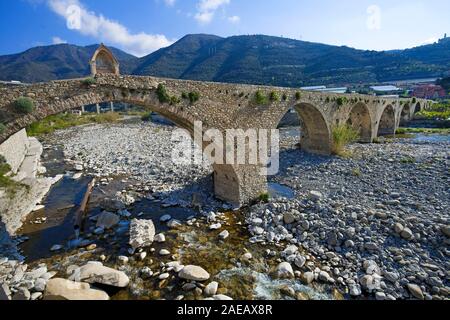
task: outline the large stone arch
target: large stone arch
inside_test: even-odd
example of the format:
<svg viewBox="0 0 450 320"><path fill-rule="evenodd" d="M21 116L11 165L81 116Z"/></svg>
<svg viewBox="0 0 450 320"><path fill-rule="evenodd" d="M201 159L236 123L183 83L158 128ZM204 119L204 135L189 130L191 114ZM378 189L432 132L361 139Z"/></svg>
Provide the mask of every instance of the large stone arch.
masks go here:
<svg viewBox="0 0 450 320"><path fill-rule="evenodd" d="M99 74L111 74L118 75L120 74L119 67L119 63L112 53L105 45L101 44L94 54L90 61L91 71L91 76L95 76Z"/></svg>
<svg viewBox="0 0 450 320"><path fill-rule="evenodd" d="M396 119L394 107L391 105L387 105L381 115L380 119L378 123L378 136L389 135L394 135L396 130Z"/></svg>
<svg viewBox="0 0 450 320"><path fill-rule="evenodd" d="M321 111L313 105L308 103L299 103L293 107L298 114L301 125L302 125L300 143L301 148L308 152L326 155L331 154L332 149L331 130Z"/></svg>
<svg viewBox="0 0 450 320"><path fill-rule="evenodd" d="M360 141L366 143L371 143L373 139L373 135L372 124L371 116L368 108L366 104L359 102L353 106L351 110L347 120L347 124L351 126L360 133Z"/></svg>

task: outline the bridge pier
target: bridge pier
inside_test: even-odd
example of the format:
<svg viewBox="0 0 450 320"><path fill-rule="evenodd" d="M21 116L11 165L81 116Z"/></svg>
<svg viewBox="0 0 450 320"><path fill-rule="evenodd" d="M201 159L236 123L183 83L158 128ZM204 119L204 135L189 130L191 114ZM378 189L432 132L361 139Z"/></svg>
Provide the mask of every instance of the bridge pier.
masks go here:
<svg viewBox="0 0 450 320"><path fill-rule="evenodd" d="M216 197L238 207L251 202L259 198L262 194L267 193L267 176L261 173L261 167L254 165L214 165L214 189Z"/></svg>
<svg viewBox="0 0 450 320"><path fill-rule="evenodd" d="M100 106L97 102L96 106L96 110L97 114L100 114Z"/></svg>

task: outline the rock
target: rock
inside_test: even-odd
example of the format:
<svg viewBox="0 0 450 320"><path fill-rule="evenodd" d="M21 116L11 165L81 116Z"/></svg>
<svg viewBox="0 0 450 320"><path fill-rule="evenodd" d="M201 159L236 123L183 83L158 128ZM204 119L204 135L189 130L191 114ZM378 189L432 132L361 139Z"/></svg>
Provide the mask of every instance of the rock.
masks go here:
<svg viewBox="0 0 450 320"><path fill-rule="evenodd" d="M448 238L450 238L450 226L442 226L441 228L441 232Z"/></svg>
<svg viewBox="0 0 450 320"><path fill-rule="evenodd" d="M194 281L198 281L200 282L208 280L210 277L209 273L201 267L192 265L187 265L189 266L185 266L179 273L178 276L183 279L188 280Z"/></svg>
<svg viewBox="0 0 450 320"><path fill-rule="evenodd" d="M418 285L409 283L411 284L406 285L409 291L415 298L420 300L424 300L424 296L422 291L420 287Z"/></svg>
<svg viewBox="0 0 450 320"><path fill-rule="evenodd" d="M12 300L19 301L27 301L31 299L31 294L27 288L22 287L12 296Z"/></svg>
<svg viewBox="0 0 450 320"><path fill-rule="evenodd" d="M95 289L91 289L90 285L87 283L80 283L58 278L50 280L47 285L44 295L44 300L109 300L109 296L103 291Z"/></svg>
<svg viewBox="0 0 450 320"><path fill-rule="evenodd" d="M80 179L83 175L83 173L79 172L77 173L75 173L72 177L72 179L76 180Z"/></svg>
<svg viewBox="0 0 450 320"><path fill-rule="evenodd" d="M172 217L169 215L164 215L160 218L160 222L165 223L170 221L171 219L172 221Z"/></svg>
<svg viewBox="0 0 450 320"><path fill-rule="evenodd" d="M330 278L329 274L325 271L320 271L319 276L318 274L318 278L320 281L327 282L328 282Z"/></svg>
<svg viewBox="0 0 450 320"><path fill-rule="evenodd" d="M79 164L77 164L74 166L74 170L79 171L83 171L83 165Z"/></svg>
<svg viewBox="0 0 450 320"><path fill-rule="evenodd" d="M404 226L402 224L398 223L397 222L394 226L394 231L398 234L399 234L404 230Z"/></svg>
<svg viewBox="0 0 450 320"><path fill-rule="evenodd" d="M301 255L297 255L294 260L294 264L299 268L301 268L305 265L306 261L306 258Z"/></svg>
<svg viewBox="0 0 450 320"><path fill-rule="evenodd" d="M285 256L290 256L294 254L298 251L298 247L294 245L289 245L291 246L286 247L284 251L281 253Z"/></svg>
<svg viewBox="0 0 450 320"><path fill-rule="evenodd" d="M35 292L31 294L31 300L34 300L32 301L40 299L43 295L43 293L41 292Z"/></svg>
<svg viewBox="0 0 450 320"><path fill-rule="evenodd" d="M124 272L120 271L98 264L92 263L88 263L82 267L75 270L71 276L70 276L69 280L80 282L87 282L93 284L101 284L121 288L127 287L129 283L129 278Z"/></svg>
<svg viewBox="0 0 450 320"><path fill-rule="evenodd" d="M318 201L322 199L323 198L323 194L321 192L317 191L310 191L309 194L309 198L314 201Z"/></svg>
<svg viewBox="0 0 450 320"><path fill-rule="evenodd" d="M405 227L401 233L400 232L401 237L405 239L406 240L411 240L413 238L413 234L411 230L409 228Z"/></svg>
<svg viewBox="0 0 450 320"><path fill-rule="evenodd" d="M167 256L171 254L170 251L169 251L166 249L162 249L159 251L159 255L162 256Z"/></svg>
<svg viewBox="0 0 450 320"><path fill-rule="evenodd" d="M386 294L383 292L376 292L375 295L376 300L381 301L386 300Z"/></svg>
<svg viewBox="0 0 450 320"><path fill-rule="evenodd" d="M130 226L130 238L129 243L132 248L135 249L151 246L154 240L155 234L155 227L152 220L146 220L132 219Z"/></svg>
<svg viewBox="0 0 450 320"><path fill-rule="evenodd" d="M101 201L100 206L105 210L108 212L116 212L125 209L125 204L121 201L117 199L103 198Z"/></svg>
<svg viewBox="0 0 450 320"><path fill-rule="evenodd" d="M252 259L253 257L251 253L250 252L246 252L248 253L244 253L241 257L241 260L244 261L248 261Z"/></svg>
<svg viewBox="0 0 450 320"><path fill-rule="evenodd" d="M158 243L164 243L166 240L165 235L161 233L159 234L158 234L154 237L154 241Z"/></svg>
<svg viewBox="0 0 450 320"><path fill-rule="evenodd" d="M361 295L362 293L361 288L359 284L352 284L350 285L349 286L349 292L351 296L356 297Z"/></svg>
<svg viewBox="0 0 450 320"><path fill-rule="evenodd" d="M164 280L169 278L170 274L168 273L163 273L161 274L160 274L158 278L160 279L158 280Z"/></svg>
<svg viewBox="0 0 450 320"><path fill-rule="evenodd" d="M87 246L86 249L87 251L91 251L96 249L97 247L97 245L95 244L91 244Z"/></svg>
<svg viewBox="0 0 450 320"><path fill-rule="evenodd" d="M285 224L291 224L295 222L295 218L294 214L293 214L290 212L286 212L285 214L284 212L283 219Z"/></svg>
<svg viewBox="0 0 450 320"><path fill-rule="evenodd" d="M144 251L138 254L138 256L139 260L141 261L145 260L145 259L147 256L147 252Z"/></svg>
<svg viewBox="0 0 450 320"><path fill-rule="evenodd" d="M0 301L4 301L11 300L11 292L8 285L5 283L4 283L0 285Z"/></svg>
<svg viewBox="0 0 450 320"><path fill-rule="evenodd" d="M54 252L56 251L60 251L63 247L64 246L56 244L52 246L50 250L50 251Z"/></svg>
<svg viewBox="0 0 450 320"><path fill-rule="evenodd" d="M282 262L277 266L276 273L277 277L282 279L289 278L293 278L295 277L294 272L290 263L286 262Z"/></svg>
<svg viewBox="0 0 450 320"><path fill-rule="evenodd" d="M222 225L219 223L211 225L209 227L210 230L218 230L222 228Z"/></svg>
<svg viewBox="0 0 450 320"><path fill-rule="evenodd" d="M218 288L218 282L213 281L213 282L210 283L205 287L204 291L203 291L206 296L212 296L216 295Z"/></svg>
<svg viewBox="0 0 450 320"><path fill-rule="evenodd" d="M34 286L34 291L41 292L43 292L45 289L47 282L47 281L41 278L39 278L35 281Z"/></svg>
<svg viewBox="0 0 450 320"><path fill-rule="evenodd" d="M315 277L314 278L314 273L312 272L306 272L304 273L303 273L301 278L302 282L309 285L310 284L313 282Z"/></svg>
<svg viewBox="0 0 450 320"><path fill-rule="evenodd" d="M222 240L226 240L229 236L229 232L226 230L222 231L219 235L219 238Z"/></svg>
<svg viewBox="0 0 450 320"><path fill-rule="evenodd" d="M119 216L110 212L104 211L99 215L97 220L96 227L106 229L110 229L114 227L118 224L120 220Z"/></svg>
<svg viewBox="0 0 450 320"><path fill-rule="evenodd" d="M229 301L234 300L231 297L221 294L219 295L215 295L212 297L214 301L215 300Z"/></svg>
<svg viewBox="0 0 450 320"><path fill-rule="evenodd" d="M179 227L183 224L178 220L174 219L170 221L167 224L168 227L172 229L180 228Z"/></svg>
<svg viewBox="0 0 450 320"><path fill-rule="evenodd" d="M152 277L154 273L153 272L149 267L145 267L140 270L140 274L141 278L144 278L142 279L146 280Z"/></svg>
<svg viewBox="0 0 450 320"><path fill-rule="evenodd" d="M126 256L118 256L117 258L119 262L123 264L127 264L129 262L129 258Z"/></svg>

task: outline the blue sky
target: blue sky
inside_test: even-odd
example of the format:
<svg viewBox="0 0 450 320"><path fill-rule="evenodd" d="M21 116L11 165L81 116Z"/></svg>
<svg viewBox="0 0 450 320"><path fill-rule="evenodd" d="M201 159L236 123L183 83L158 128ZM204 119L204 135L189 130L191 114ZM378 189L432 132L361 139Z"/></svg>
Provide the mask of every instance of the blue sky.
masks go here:
<svg viewBox="0 0 450 320"><path fill-rule="evenodd" d="M406 48L433 42L442 37L445 32L450 33L450 1L446 0L314 0L127 0L0 0L0 55L20 52L34 46L68 42L73 44L84 45L102 42L122 49L135 55L142 56L172 43L186 34L193 33L205 33L226 36L245 34L264 34L338 45L345 45L361 49L385 50Z"/></svg>

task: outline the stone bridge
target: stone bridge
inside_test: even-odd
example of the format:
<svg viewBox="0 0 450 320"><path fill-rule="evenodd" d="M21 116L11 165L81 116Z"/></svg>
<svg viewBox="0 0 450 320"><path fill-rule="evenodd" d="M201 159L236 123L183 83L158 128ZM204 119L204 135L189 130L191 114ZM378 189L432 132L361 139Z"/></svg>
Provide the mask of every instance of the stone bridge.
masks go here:
<svg viewBox="0 0 450 320"><path fill-rule="evenodd" d="M348 123L360 131L361 142L370 143L378 136L394 134L400 123L410 120L417 111L427 107L432 102L424 100L388 98L353 94L342 95L330 93L312 92L289 88L176 80L151 77L121 76L115 73L97 74L95 83L80 79L65 80L27 85L0 85L0 120L6 126L0 136L0 144L16 132L45 117L88 105L109 102L122 102L142 106L167 118L177 125L193 134L195 121L202 121L204 132L213 128L224 132L228 129L276 129L284 115L291 109L295 109L302 123L301 147L308 152L326 155L332 154L332 130L335 125ZM267 177L260 174L261 167L256 165L213 164L215 193L217 197L236 205L249 203L267 191ZM28 114L18 112L14 107L18 97L29 97L34 103L34 111ZM172 101L166 101L157 94L161 84ZM193 102L185 97L190 93L198 93L198 100ZM262 102L255 99L257 93L267 98Z"/></svg>

